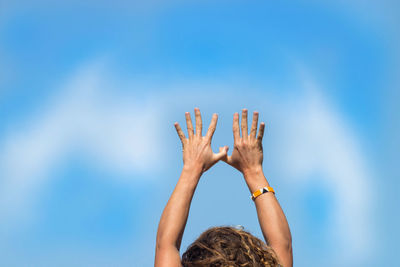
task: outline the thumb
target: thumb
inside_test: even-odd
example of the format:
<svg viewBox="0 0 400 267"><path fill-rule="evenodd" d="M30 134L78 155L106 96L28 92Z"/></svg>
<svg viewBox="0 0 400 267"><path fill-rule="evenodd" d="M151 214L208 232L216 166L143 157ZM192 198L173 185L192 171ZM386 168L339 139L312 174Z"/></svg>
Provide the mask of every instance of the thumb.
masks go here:
<svg viewBox="0 0 400 267"><path fill-rule="evenodd" d="M228 146L223 146L225 147L220 147L219 149L219 153L214 153L213 158L216 161L223 160L225 161L227 157L227 153L229 148Z"/></svg>

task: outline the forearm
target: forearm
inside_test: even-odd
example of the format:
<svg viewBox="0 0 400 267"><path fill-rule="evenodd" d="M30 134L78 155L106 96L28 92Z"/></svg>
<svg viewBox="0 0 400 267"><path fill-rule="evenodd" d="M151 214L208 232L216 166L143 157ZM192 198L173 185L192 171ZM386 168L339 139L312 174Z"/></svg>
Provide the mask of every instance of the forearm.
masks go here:
<svg viewBox="0 0 400 267"><path fill-rule="evenodd" d="M179 137L182 143L183 157L184 166L181 175L173 192L162 214L158 228L156 244L155 263L155 267L174 266L181 266L181 261L179 253L181 242L188 216L191 202L201 174L227 155L227 147L221 148L219 153L213 153L211 146L211 140L215 130L218 116L214 113L206 135L202 136L202 124L201 115L199 109L195 107L196 127L196 133L194 130L189 111L185 113L188 135L187 139L180 126L177 122L174 124Z"/></svg>
<svg viewBox="0 0 400 267"><path fill-rule="evenodd" d="M191 201L199 180L201 172L198 168L184 168L173 192L162 214L159 225L157 235L157 247L173 245L179 250L182 238L189 212Z"/></svg>
<svg viewBox="0 0 400 267"><path fill-rule="evenodd" d="M258 218L262 232L266 241L274 250L277 254L281 262L285 266L292 266L293 261L292 256L291 235L288 223L284 213L278 201L273 193L265 193L256 198L255 202ZM262 168L258 168L244 173L245 179L251 193L261 188L269 185L269 184L263 173Z"/></svg>

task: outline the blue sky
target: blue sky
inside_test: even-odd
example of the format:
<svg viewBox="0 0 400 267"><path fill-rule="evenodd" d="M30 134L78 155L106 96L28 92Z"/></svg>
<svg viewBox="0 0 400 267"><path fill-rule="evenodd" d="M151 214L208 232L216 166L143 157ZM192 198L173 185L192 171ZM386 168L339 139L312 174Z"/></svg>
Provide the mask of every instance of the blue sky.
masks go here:
<svg viewBox="0 0 400 267"><path fill-rule="evenodd" d="M231 116L245 107L251 111L258 110L266 124L264 170L288 218L292 231L295 266L393 266L397 261L393 257L399 236L400 217L395 211L400 203L396 189L399 185L398 155L399 139L399 5L393 1L296 1L289 4L281 2L207 1L149 1L145 4L140 2L72 1L57 4L47 1L5 1L0 8L0 186L0 266L152 266L158 220L179 175L182 164L180 143L173 126L175 120L184 126L184 112L200 106L206 125L215 111L220 116L212 146L217 151L218 146L229 145L232 150ZM183 242L183 250L204 230L213 225L242 225L256 235L261 236L254 207L244 182L239 173L221 162L203 176L194 199ZM221 196L221 189L229 187L229 193Z"/></svg>

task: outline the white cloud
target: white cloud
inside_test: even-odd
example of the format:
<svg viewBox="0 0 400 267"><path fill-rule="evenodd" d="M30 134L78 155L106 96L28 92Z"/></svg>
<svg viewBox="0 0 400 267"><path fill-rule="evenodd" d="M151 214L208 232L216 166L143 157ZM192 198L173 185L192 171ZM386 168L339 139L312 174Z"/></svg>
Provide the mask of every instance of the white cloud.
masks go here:
<svg viewBox="0 0 400 267"><path fill-rule="evenodd" d="M104 90L108 85L100 66L93 64L81 68L60 91L64 92L49 103L52 103L33 119L25 130L8 136L5 140L1 163L0 212L9 216L13 212L32 217L27 207L42 184L49 178L48 172L73 149L78 148L86 152L94 161L118 173L139 173L150 170L150 164L161 157L162 152L154 153L163 149L160 137L156 128L161 107L159 100L141 101L130 96ZM222 86L189 82L175 86L175 92L158 96L165 106L172 105L177 109L181 106L186 108L192 104L207 108L216 107L221 111L231 110L238 100L244 105L251 103L258 107L263 117L274 123L270 138L275 142L268 153L274 155L273 168L288 182L292 183L294 188L298 188L316 172L333 188L336 206L332 216L335 220L326 231L335 234L338 248L344 248L336 255L344 261L357 263L372 249L374 237L373 219L368 208L371 204L366 194L371 185L365 161L356 136L343 118L323 96L321 88L313 83L312 79L302 73L304 92L294 99L286 97L281 99L254 89L238 95L246 85ZM231 118L220 117L219 130L230 132ZM193 88L193 83L198 90L188 93L189 88ZM212 94L212 98L205 96L204 91ZM144 90L150 86L143 84L140 90ZM166 84L163 88L172 88ZM141 130L146 128L146 135ZM177 102L176 95L181 96Z"/></svg>
<svg viewBox="0 0 400 267"><path fill-rule="evenodd" d="M304 187L305 181L309 179L315 179L316 172L324 183L329 185L334 195L333 223L324 231L331 233L332 243L336 244L335 249L340 250L340 255L335 255L343 264L360 263L372 249L375 232L370 208L372 204L367 192L371 192L371 178L359 145L360 141L348 124L323 96L320 88L307 75L302 75L305 94L293 101L288 102L283 105L280 111L275 114L282 123L276 130L278 136L273 152L276 157L274 163L278 166L276 171L298 190Z"/></svg>
<svg viewBox="0 0 400 267"><path fill-rule="evenodd" d="M10 219L21 216L33 216L29 212L29 205L42 184L50 178L48 173L69 153L78 151L83 152L90 159L94 159L93 163L117 173L126 174L141 174L145 171L158 170L149 167L151 163L160 158L162 147L160 143L157 129L159 112L155 106L148 105L146 99L136 99L132 96L125 95L121 97L104 89L106 81L100 64L88 64L79 69L58 92L62 93L49 100L47 105L32 118L28 119L23 129L17 132L10 132L2 141L3 150L0 157L0 212L2 218Z"/></svg>
<svg viewBox="0 0 400 267"><path fill-rule="evenodd" d="M300 190L307 184L314 181L316 173L323 180L321 184L328 185L331 189L334 203L328 218L332 218L324 231L331 238L329 247L334 247L335 252L330 259L326 259L326 263L332 262L349 266L355 266L366 260L374 248L374 241L376 237L375 221L371 212L373 206L367 192L371 191L373 187L371 173L364 157L360 138L343 115L324 95L322 86L314 82L313 76L308 74L304 67L300 66L299 70L301 85L301 89L293 95L281 95L266 93L256 87L248 91L248 85L219 83L203 84L198 81L197 86L181 85L175 87L185 89L175 91L173 95L179 95L182 102L204 107L203 111L212 108L218 110L209 110L208 113L230 110L239 103L244 107L254 107L260 112L261 116L267 123L265 146L269 168L288 184L292 185L290 192L295 196L301 195ZM222 132L229 134L229 140L224 139L222 146L231 143L231 117L220 116L217 135ZM183 93L187 88L194 88L190 93ZM164 97L165 101L175 102L172 98ZM306 239L299 242L307 243Z"/></svg>
<svg viewBox="0 0 400 267"><path fill-rule="evenodd" d="M300 88L294 95L266 93L256 87L247 91L249 85L241 84L205 84L197 83L198 88L202 88L184 96L185 102L194 103L201 107L211 107L225 112L240 103L241 107L254 108L260 112L262 118L267 124L267 130L265 136L266 164L271 172L278 175L273 181L285 180L285 184L291 185L290 191L294 199L298 199L305 186L315 181L317 175L322 180L321 184L328 185L332 193L328 198L333 197L333 204L331 208L328 222L324 231L330 239L330 244L326 247L333 247L335 251L330 259L326 258L327 266L341 265L356 266L366 261L373 250L376 237L375 221L372 213L373 205L367 192L373 191L372 171L367 164L361 145L362 141L345 117L324 95L322 86L314 82L313 76L307 73L303 66L299 66ZM231 145L231 113L229 117L220 116L217 135L222 132L230 135L227 141L224 136L223 145ZM307 240L295 240L297 244L306 244ZM178 90L174 95L184 95ZM177 86L181 88L192 88L189 86ZM211 110L207 113L216 112L219 110ZM298 221L306 218L296 217ZM209 93L213 97L206 97ZM289 222L294 225L298 222ZM284 201L290 203L289 199ZM199 91L203 93L193 93Z"/></svg>

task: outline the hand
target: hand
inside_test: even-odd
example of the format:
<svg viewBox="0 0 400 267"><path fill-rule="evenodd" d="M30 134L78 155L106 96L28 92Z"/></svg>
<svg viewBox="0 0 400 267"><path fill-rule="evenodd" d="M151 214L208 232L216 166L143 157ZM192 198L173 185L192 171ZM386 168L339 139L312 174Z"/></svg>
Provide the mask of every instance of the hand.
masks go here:
<svg viewBox="0 0 400 267"><path fill-rule="evenodd" d="M239 127L239 114L237 113L234 114L233 123L234 149L231 156L226 156L223 160L240 171L246 176L247 173L262 170L263 155L262 140L265 128L265 124L261 122L258 135L256 138L257 131L258 117L259 116L258 112L254 112L252 124L249 136L248 133L247 110L243 108L242 113L242 122L241 120L242 137L240 136Z"/></svg>
<svg viewBox="0 0 400 267"><path fill-rule="evenodd" d="M189 138L186 138L179 124L175 122L175 127L183 146L183 156L184 168L193 169L199 169L201 173L207 170L222 158L226 157L228 148L227 146L219 148L219 153L213 153L211 146L211 140L216 128L218 118L218 114L213 114L212 120L208 129L206 136L202 137L202 121L200 111L198 108L195 108L196 129L196 133L194 133L193 127L189 111L185 113L187 127L188 133Z"/></svg>

